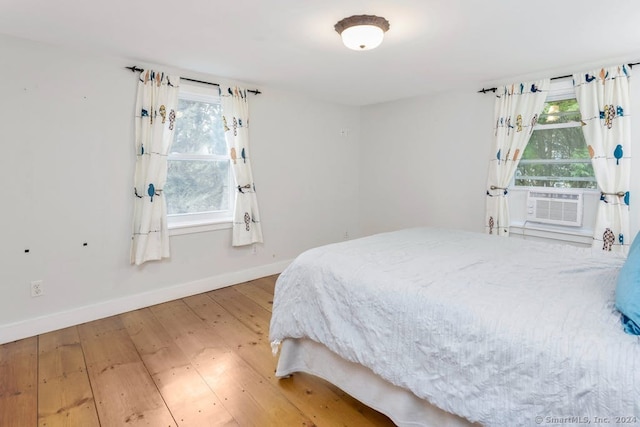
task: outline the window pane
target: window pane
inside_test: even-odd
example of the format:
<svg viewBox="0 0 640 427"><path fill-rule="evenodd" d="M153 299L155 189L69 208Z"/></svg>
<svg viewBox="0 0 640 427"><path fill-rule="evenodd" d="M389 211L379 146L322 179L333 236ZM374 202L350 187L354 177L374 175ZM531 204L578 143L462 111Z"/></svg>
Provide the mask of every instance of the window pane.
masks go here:
<svg viewBox="0 0 640 427"><path fill-rule="evenodd" d="M574 127L547 129L538 129L534 130L517 169L515 182L516 186L555 187L572 188L597 188L593 169L583 133L581 127Z"/></svg>
<svg viewBox="0 0 640 427"><path fill-rule="evenodd" d="M168 177L164 189L169 215L229 210L229 161L172 160L168 160Z"/></svg>
<svg viewBox="0 0 640 427"><path fill-rule="evenodd" d="M553 124L562 123L579 122L581 119L577 100L574 98L570 99L560 100L547 102L539 118L538 123L541 124Z"/></svg>
<svg viewBox="0 0 640 427"><path fill-rule="evenodd" d="M570 127L568 128L544 129L535 130L532 134L524 153L522 159L590 159L583 133L581 127Z"/></svg>
<svg viewBox="0 0 640 427"><path fill-rule="evenodd" d="M534 163L530 164L521 162L516 173L515 186L574 188L582 188L597 189L596 179L593 176L593 170L590 162L553 163Z"/></svg>
<svg viewBox="0 0 640 427"><path fill-rule="evenodd" d="M221 105L218 103L214 103L184 99L179 99L175 134L171 152L184 154L225 155L227 150L223 130L221 114Z"/></svg>

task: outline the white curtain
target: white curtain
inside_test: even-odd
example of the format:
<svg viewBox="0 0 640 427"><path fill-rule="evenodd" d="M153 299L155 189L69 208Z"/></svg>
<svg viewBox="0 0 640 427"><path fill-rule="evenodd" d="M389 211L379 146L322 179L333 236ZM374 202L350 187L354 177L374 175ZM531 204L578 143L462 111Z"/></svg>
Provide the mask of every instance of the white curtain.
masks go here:
<svg viewBox="0 0 640 427"><path fill-rule="evenodd" d="M543 109L550 83L550 79L544 79L539 81L518 83L507 86L503 86L497 89L494 114L495 122L495 144L489 166L486 199L485 229L488 234L508 236L509 232L509 222L508 189L524 150L528 142L539 115Z"/></svg>
<svg viewBox="0 0 640 427"><path fill-rule="evenodd" d="M167 225L166 204L163 193L167 175L167 156L173 140L180 78L151 70L142 70L138 85L135 115L135 145L136 161L134 181L134 214L131 253L131 263L139 265L147 261L170 257L169 239Z"/></svg>
<svg viewBox="0 0 640 427"><path fill-rule="evenodd" d="M583 123L582 127L601 195L598 207L596 223L594 228L593 247L608 251L626 252L631 241L629 226L630 148L630 103L629 86L630 70L625 64L591 71L574 75L574 85Z"/></svg>
<svg viewBox="0 0 640 427"><path fill-rule="evenodd" d="M228 87L220 90L225 137L228 147L237 190L234 210L232 246L241 246L263 241L257 198L252 174L249 141L249 108L246 90L238 87Z"/></svg>

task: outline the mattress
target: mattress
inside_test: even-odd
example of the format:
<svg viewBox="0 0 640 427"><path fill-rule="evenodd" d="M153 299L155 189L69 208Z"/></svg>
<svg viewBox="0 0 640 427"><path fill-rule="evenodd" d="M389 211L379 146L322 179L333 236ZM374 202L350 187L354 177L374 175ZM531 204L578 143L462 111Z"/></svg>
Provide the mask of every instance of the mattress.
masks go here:
<svg viewBox="0 0 640 427"><path fill-rule="evenodd" d="M302 254L278 277L269 337L275 350L284 339L303 338L319 343L344 360L366 367L386 382L406 390L442 410L487 426L552 424L564 420L589 420L591 424L612 424L619 417L640 417L640 338L623 333L614 302L615 281L624 257L583 248L495 237L477 233L435 228L419 228L381 234L313 249Z"/></svg>

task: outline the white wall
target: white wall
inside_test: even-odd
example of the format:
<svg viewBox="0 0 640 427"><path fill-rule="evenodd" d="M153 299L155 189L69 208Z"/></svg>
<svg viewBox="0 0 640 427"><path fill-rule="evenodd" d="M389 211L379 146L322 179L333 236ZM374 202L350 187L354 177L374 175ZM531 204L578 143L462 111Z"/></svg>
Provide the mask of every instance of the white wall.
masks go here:
<svg viewBox="0 0 640 427"><path fill-rule="evenodd" d="M342 239L345 232L358 236L358 201L359 109L311 100L301 96L260 87L262 94L251 99L251 130L254 173L261 212L265 242L254 256L248 248L231 248L231 229L171 237L172 259L137 267L129 265L129 252L134 158L133 145L133 113L137 76L123 67L143 63L72 51L33 42L0 36L0 57L4 58L0 74L2 153L0 160L0 221L3 225L0 250L0 343L127 310L277 272L303 250ZM43 280L45 295L35 298L30 297L30 281ZM224 82L214 76L196 75L180 70L156 67L203 80Z"/></svg>
<svg viewBox="0 0 640 427"><path fill-rule="evenodd" d="M362 140L360 146L361 211L363 215L362 232L366 234L382 231L424 225L432 225L478 231L483 231L485 185L488 163L480 159L488 159L491 147L488 143L492 134L491 124L493 120L493 98L468 91L462 91L426 97L418 97L362 108Z"/></svg>
<svg viewBox="0 0 640 427"><path fill-rule="evenodd" d="M363 216L361 227L363 234L423 225L450 227L475 231L483 231L488 160L492 154L493 132L492 134L494 96L464 89L464 91L443 93L433 96L422 96L363 108L361 116L362 129L360 174L361 186L360 208ZM632 238L640 227L640 184L640 120L640 86L632 82L632 107L633 171L631 189L631 224ZM575 71L591 69L577 66ZM640 67L632 72L640 73Z"/></svg>

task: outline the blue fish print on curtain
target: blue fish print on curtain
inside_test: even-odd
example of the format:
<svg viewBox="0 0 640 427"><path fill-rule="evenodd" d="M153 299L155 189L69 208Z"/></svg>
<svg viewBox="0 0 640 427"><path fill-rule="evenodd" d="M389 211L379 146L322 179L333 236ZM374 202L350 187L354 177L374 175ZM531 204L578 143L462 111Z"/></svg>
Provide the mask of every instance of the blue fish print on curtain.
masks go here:
<svg viewBox="0 0 640 427"><path fill-rule="evenodd" d="M153 202L153 198L156 194L155 188L154 184L150 183L148 187L148 192L147 190L149 197L150 195L150 201Z"/></svg>
<svg viewBox="0 0 640 427"><path fill-rule="evenodd" d="M614 156L616 159L616 165L619 165L620 160L623 156L623 149L622 145L618 144L615 149L614 152Z"/></svg>

